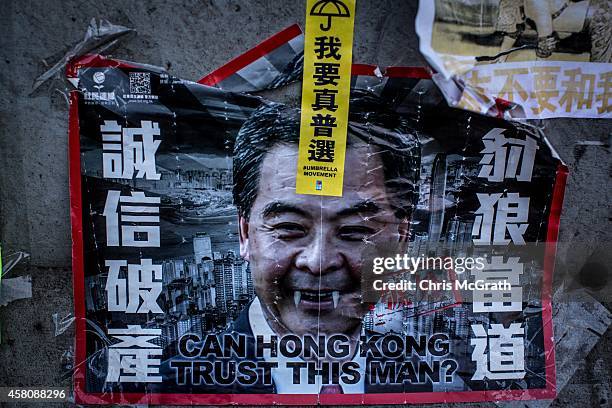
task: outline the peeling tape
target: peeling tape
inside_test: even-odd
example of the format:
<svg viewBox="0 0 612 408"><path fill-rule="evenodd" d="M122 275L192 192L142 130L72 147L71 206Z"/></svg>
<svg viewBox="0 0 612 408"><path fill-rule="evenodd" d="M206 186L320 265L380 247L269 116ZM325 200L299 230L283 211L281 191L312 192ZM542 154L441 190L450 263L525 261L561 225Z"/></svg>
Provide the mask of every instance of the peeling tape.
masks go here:
<svg viewBox="0 0 612 408"><path fill-rule="evenodd" d="M31 276L22 276L3 280L0 289L0 306L5 306L9 303L21 299L32 298L32 289Z"/></svg>

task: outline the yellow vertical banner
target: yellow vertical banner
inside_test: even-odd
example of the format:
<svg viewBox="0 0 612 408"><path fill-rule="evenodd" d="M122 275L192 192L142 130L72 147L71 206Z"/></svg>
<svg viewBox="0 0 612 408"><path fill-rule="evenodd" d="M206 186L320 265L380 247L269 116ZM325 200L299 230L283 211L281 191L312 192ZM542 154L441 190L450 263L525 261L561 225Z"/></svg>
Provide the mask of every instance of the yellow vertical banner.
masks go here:
<svg viewBox="0 0 612 408"><path fill-rule="evenodd" d="M307 0L301 114L299 151L296 184L296 193L332 196L342 196L344 168L347 134L352 59L353 33L356 0Z"/></svg>

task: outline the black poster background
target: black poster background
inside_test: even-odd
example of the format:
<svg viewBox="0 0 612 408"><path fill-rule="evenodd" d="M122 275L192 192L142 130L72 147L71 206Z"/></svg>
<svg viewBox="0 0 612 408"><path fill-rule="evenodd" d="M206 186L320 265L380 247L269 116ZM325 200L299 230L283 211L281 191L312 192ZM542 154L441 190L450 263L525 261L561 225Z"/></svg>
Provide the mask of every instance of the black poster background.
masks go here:
<svg viewBox="0 0 612 408"><path fill-rule="evenodd" d="M260 97L228 92L178 79L152 69L118 64L84 67L78 71L79 91L72 98L78 105L78 118L71 117L73 125L77 119L80 150L81 197L72 197L73 206L82 210L82 231L75 239L82 239L82 253L75 252L75 262L83 265L82 287L75 283L75 298L79 320L77 338L77 380L83 391L82 399L94 394L106 401L130 401L134 395L149 394L152 402L205 402L214 400L198 399L193 394L255 393L260 391L236 386L225 390L204 386L177 386L170 376L161 384L105 384L107 350L112 341L106 330L134 324L163 329L158 345L163 347L163 361L170 361L177 355L177 342L182 334L194 332L201 336L222 332L249 305L255 294L248 278L230 300L219 305L223 267L243 269L249 275L248 265L239 258L236 213L231 200L233 140L242 123L263 101ZM432 167L436 157L446 160L446 197L455 203L446 209L442 229L442 240L458 225L464 233L463 240L469 242L474 213L479 206L475 193L517 192L530 198L528 227L524 237L527 243L542 243L546 241L560 162L540 135L524 127L499 119L477 115L447 107L430 80L409 70L383 79L366 75L367 67L361 67L365 75L354 75L353 88L364 88L364 84L394 105L397 111L411 121L422 145L421 183L431 184ZM512 398L512 390L548 390L551 368L546 356L550 352L543 327L551 322L543 319L542 282L529 282L540 294L524 299L524 310L514 315L471 313L469 304L443 309L431 315L430 332L444 332L452 338L453 357L459 362L455 387L440 389L430 384L427 389L405 386L401 391L419 393L425 401L472 400L466 393L473 391L507 391ZM139 127L140 121L149 120L159 124L162 142L156 154L157 169L162 175L161 180L110 180L102 178L102 144L100 125L109 120L126 127ZM475 322L525 324L526 377L517 381L470 381L476 367L470 358L471 353L469 324ZM161 198L160 214L161 248L107 247L104 213L107 190L119 190L124 194L137 191ZM137 264L142 258L151 258L154 264L163 264L164 290L158 301L164 315L133 315L107 311L105 288L107 272L104 260L118 259ZM507 137L538 139L538 146L531 183L506 180L502 183L489 183L477 177L483 147L482 137L493 128L505 128ZM426 242L429 224L428 195L422 195L413 222L412 241ZM132 71L150 74L150 94L158 97L150 100L130 99L129 75ZM210 240L213 272L204 278L194 259L194 237ZM93 79L96 73L104 73L104 87L115 93L112 101L88 100L88 93L99 91ZM216 307L203 300L212 287L216 288ZM373 330L377 329L374 312L363 320ZM539 278L543 275L544 261L543 256L535 261ZM397 392L397 388L380 386L376 393ZM219 402L247 401L228 398ZM154 396L165 393L173 395L167 398ZM487 394L477 394L479 399L488 399ZM72 172L80 164L71 162Z"/></svg>

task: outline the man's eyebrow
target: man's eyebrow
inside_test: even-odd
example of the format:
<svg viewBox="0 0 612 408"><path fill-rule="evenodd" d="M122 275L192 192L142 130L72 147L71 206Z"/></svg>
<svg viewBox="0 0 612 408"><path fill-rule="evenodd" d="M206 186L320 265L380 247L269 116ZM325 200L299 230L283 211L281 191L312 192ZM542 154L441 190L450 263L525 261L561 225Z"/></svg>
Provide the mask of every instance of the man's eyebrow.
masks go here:
<svg viewBox="0 0 612 408"><path fill-rule="evenodd" d="M369 200L364 200L353 205L338 212L335 216L336 218L343 217L360 214L373 215L378 213L381 211L381 207L373 201Z"/></svg>
<svg viewBox="0 0 612 408"><path fill-rule="evenodd" d="M287 203L278 201L267 204L263 209L262 214L264 218L276 215L279 215L283 213L292 213L306 217L308 215L305 211L298 207L294 205Z"/></svg>

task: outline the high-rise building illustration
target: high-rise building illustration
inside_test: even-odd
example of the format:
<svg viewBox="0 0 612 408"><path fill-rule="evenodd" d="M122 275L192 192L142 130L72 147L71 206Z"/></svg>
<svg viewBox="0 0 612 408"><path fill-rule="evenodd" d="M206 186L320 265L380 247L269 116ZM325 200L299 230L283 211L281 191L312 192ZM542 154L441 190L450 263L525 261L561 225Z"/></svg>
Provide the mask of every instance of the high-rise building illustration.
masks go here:
<svg viewBox="0 0 612 408"><path fill-rule="evenodd" d="M206 260L212 260L213 255L212 250L211 238L206 232L200 232L195 234L193 238L193 242L194 258L196 265L201 263Z"/></svg>
<svg viewBox="0 0 612 408"><path fill-rule="evenodd" d="M461 307L455 307L454 310L454 316L455 328L454 333L456 337L461 338L467 338L468 336L467 316L467 312L465 308Z"/></svg>
<svg viewBox="0 0 612 408"><path fill-rule="evenodd" d="M214 260L214 277L216 293L216 303L223 312L227 313L230 305L234 298L233 269L232 259L223 256L219 253L215 253Z"/></svg>
<svg viewBox="0 0 612 408"><path fill-rule="evenodd" d="M248 263L236 255L235 252L230 250L224 256L217 252L213 254L214 264L214 273L215 301L218 308L232 317L236 316L240 305L253 298L254 294L252 279Z"/></svg>
<svg viewBox="0 0 612 408"><path fill-rule="evenodd" d="M245 308L255 296L253 282L248 263L237 255L235 251L229 250L224 252L214 251L211 236L205 232L196 232L192 238L193 251L191 255L154 261L162 266L162 292L156 300L165 314L155 316L148 322L162 329L162 336L154 342L164 348L164 355L169 356L176 352L177 341L186 333L202 334L221 330ZM108 312L106 286L107 273L86 277L86 306L90 313L100 313L99 320L112 319Z"/></svg>

